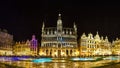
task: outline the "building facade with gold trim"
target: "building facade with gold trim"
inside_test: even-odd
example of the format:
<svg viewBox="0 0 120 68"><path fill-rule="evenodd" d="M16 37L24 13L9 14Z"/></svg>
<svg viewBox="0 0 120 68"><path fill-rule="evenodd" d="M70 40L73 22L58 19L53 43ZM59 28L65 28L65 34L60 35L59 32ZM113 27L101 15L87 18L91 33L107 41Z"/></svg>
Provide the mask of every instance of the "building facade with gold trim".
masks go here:
<svg viewBox="0 0 120 68"><path fill-rule="evenodd" d="M84 32L80 39L80 56L91 56L104 55L111 55L112 53L111 47L111 43L109 42L107 37L106 36L104 40L102 36L101 38L98 33L97 31L97 33L94 37L92 33L90 33L89 32L88 37Z"/></svg>
<svg viewBox="0 0 120 68"><path fill-rule="evenodd" d="M28 56L37 56L38 54L38 43L35 37L35 35L33 35L31 40L24 41L20 42L16 42L13 48L13 51L14 55L19 56L23 56L27 55Z"/></svg>
<svg viewBox="0 0 120 68"><path fill-rule="evenodd" d="M20 42L16 42L13 48L13 51L14 55L19 56L28 55L32 55L32 54L30 50L30 41L28 40L26 41Z"/></svg>
<svg viewBox="0 0 120 68"><path fill-rule="evenodd" d="M120 55L120 39L116 38L116 40L112 42L112 54L115 55Z"/></svg>
<svg viewBox="0 0 120 68"><path fill-rule="evenodd" d="M61 18L61 14L59 14L58 17L57 23L57 27L45 27L45 26L44 22L42 28L41 42L41 46L39 50L39 55L42 56L58 57L66 57L71 56L69 57L74 56L79 56L79 54L77 42L77 28L74 22L73 28L69 28L63 27Z"/></svg>

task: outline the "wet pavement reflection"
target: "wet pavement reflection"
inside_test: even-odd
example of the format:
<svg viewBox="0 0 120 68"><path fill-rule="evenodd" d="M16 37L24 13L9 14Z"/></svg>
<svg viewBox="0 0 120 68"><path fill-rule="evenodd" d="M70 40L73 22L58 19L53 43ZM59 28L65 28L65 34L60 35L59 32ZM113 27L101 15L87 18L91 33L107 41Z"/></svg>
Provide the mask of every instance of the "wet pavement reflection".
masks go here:
<svg viewBox="0 0 120 68"><path fill-rule="evenodd" d="M88 61L72 61L64 59L61 60L55 59L51 62L37 63L33 62L29 60L30 61L25 60L19 61L0 61L3 63L12 65L21 67L26 68L90 68L98 66L102 66L106 64L106 63L113 62L120 62L119 60L104 60L92 62Z"/></svg>

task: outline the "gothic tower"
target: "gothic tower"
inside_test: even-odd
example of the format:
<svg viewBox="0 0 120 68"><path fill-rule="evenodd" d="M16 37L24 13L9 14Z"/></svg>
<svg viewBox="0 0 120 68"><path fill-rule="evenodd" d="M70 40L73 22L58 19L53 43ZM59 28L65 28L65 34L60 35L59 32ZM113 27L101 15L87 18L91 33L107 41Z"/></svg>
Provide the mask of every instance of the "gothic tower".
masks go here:
<svg viewBox="0 0 120 68"><path fill-rule="evenodd" d="M57 33L58 37L57 38L58 42L57 46L58 44L58 47L61 47L62 45L61 40L62 42L62 25L61 14L58 15L57 26Z"/></svg>

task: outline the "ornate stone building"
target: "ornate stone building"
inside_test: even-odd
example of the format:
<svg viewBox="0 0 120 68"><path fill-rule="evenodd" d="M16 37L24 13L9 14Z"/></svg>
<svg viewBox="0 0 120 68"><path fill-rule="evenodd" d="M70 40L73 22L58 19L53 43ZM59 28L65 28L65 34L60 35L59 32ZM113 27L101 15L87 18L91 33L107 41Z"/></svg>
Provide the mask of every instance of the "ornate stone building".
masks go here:
<svg viewBox="0 0 120 68"><path fill-rule="evenodd" d="M3 29L2 31L0 28L0 55L12 55L12 51L13 39L13 35L10 34L6 31L8 30Z"/></svg>
<svg viewBox="0 0 120 68"><path fill-rule="evenodd" d="M59 14L57 22L57 27L45 27L44 22L42 28L41 42L41 46L39 50L39 54L40 56L44 56L59 57L63 57L74 56L78 56L79 54L77 43L77 28L74 22L73 28L67 28L63 27L61 18L61 14Z"/></svg>
<svg viewBox="0 0 120 68"><path fill-rule="evenodd" d="M32 53L32 55L38 55L38 42L36 38L35 39L35 34L34 36L33 34L32 39L30 42L30 50Z"/></svg>
<svg viewBox="0 0 120 68"><path fill-rule="evenodd" d="M32 55L31 51L30 50L30 41L28 39L27 41L21 42L16 42L13 48L13 51L14 55L19 56L28 55Z"/></svg>
<svg viewBox="0 0 120 68"><path fill-rule="evenodd" d="M112 42L112 51L113 55L120 55L120 39L116 38L116 40Z"/></svg>
<svg viewBox="0 0 120 68"><path fill-rule="evenodd" d="M98 35L98 31L97 33L93 38L93 34L91 33L87 34L89 35L87 37L85 33L84 32L80 39L80 56L90 56L103 55L110 55L111 53L111 43L109 42L107 36L104 40L102 36L100 39L99 33Z"/></svg>
<svg viewBox="0 0 120 68"><path fill-rule="evenodd" d="M14 55L18 56L27 55L32 55L33 56L38 55L38 43L35 37L35 35L33 35L32 38L32 40L29 40L20 42L16 42L13 48Z"/></svg>

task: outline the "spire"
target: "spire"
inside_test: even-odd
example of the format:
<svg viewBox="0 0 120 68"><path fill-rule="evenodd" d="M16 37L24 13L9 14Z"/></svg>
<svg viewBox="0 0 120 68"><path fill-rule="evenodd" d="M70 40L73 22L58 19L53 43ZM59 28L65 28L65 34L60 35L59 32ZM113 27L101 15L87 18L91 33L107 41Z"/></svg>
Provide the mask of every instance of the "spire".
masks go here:
<svg viewBox="0 0 120 68"><path fill-rule="evenodd" d="M44 20L43 22L42 29L44 29L45 25L44 24Z"/></svg>
<svg viewBox="0 0 120 68"><path fill-rule="evenodd" d="M98 36L98 31L96 33Z"/></svg>
<svg viewBox="0 0 120 68"><path fill-rule="evenodd" d="M77 28L75 23L75 21L73 26L75 31L76 32L77 32Z"/></svg>
<svg viewBox="0 0 120 68"><path fill-rule="evenodd" d="M58 30L62 30L62 25L61 14L59 12L58 17L57 24L57 28Z"/></svg>
<svg viewBox="0 0 120 68"><path fill-rule="evenodd" d="M44 29L45 27L44 22L43 20L42 31L42 35L44 33Z"/></svg>
<svg viewBox="0 0 120 68"><path fill-rule="evenodd" d="M74 21L74 28L76 28L76 25Z"/></svg>
<svg viewBox="0 0 120 68"><path fill-rule="evenodd" d="M58 17L58 19L62 20L61 19L61 14L59 12Z"/></svg>

